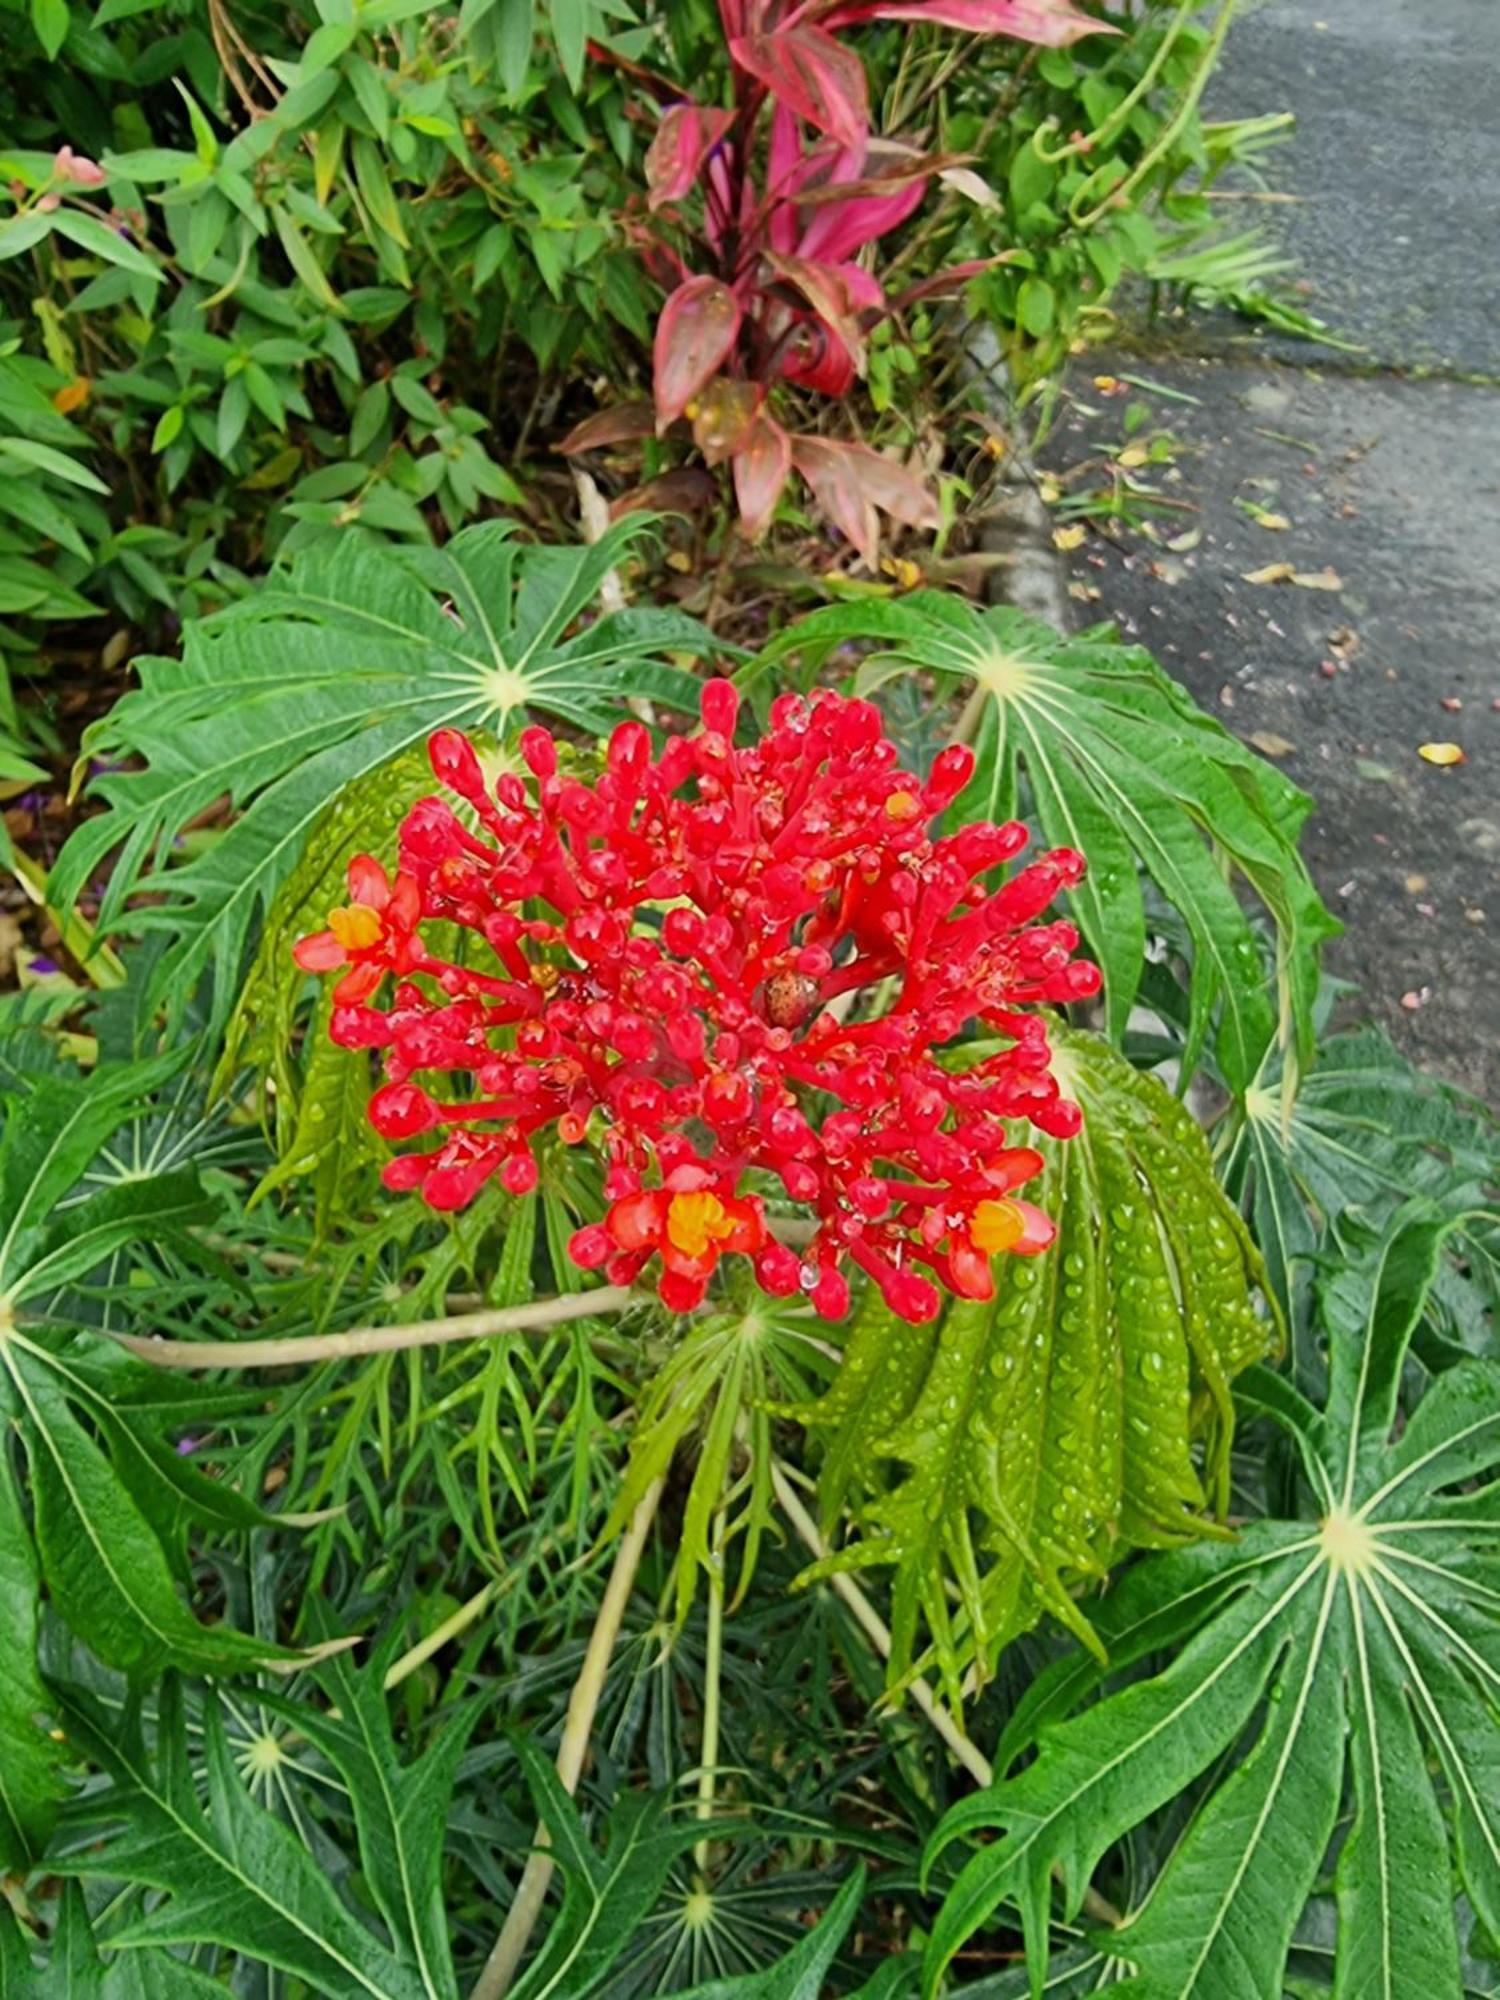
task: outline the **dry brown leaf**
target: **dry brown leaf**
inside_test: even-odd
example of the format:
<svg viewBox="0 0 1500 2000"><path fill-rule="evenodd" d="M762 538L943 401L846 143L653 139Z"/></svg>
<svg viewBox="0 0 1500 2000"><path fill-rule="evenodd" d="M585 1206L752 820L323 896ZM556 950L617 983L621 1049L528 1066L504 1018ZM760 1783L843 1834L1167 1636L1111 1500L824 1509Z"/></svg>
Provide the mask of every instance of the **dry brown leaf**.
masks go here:
<svg viewBox="0 0 1500 2000"><path fill-rule="evenodd" d="M1243 573L1242 578L1245 582L1256 585L1273 585L1292 581L1296 574L1293 564L1286 562L1278 562L1249 573Z"/></svg>
<svg viewBox="0 0 1500 2000"><path fill-rule="evenodd" d="M1324 591L1338 591L1344 588L1342 578L1330 566L1326 566L1319 572L1295 572L1290 580L1297 586L1306 589Z"/></svg>
<svg viewBox="0 0 1500 2000"><path fill-rule="evenodd" d="M1294 754L1296 747L1294 743L1279 734L1269 731L1255 731L1250 734L1249 742L1264 755L1274 759L1283 758Z"/></svg>

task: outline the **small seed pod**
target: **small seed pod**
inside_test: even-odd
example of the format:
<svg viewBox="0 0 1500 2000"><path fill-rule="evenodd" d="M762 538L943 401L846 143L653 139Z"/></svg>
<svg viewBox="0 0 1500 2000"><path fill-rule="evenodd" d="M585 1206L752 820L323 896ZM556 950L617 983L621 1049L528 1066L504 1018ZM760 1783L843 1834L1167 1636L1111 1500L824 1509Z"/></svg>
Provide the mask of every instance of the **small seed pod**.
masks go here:
<svg viewBox="0 0 1500 2000"><path fill-rule="evenodd" d="M790 971L782 971L771 976L764 984L761 1007L762 1015L770 1025L790 1029L802 1026L817 1005L820 990L817 982L808 976Z"/></svg>

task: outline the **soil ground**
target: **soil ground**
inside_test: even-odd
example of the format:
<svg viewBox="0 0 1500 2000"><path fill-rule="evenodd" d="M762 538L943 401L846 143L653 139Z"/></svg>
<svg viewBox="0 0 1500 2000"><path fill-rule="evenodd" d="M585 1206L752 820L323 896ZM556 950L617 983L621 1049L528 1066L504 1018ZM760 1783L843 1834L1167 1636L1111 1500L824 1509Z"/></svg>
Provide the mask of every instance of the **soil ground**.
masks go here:
<svg viewBox="0 0 1500 2000"><path fill-rule="evenodd" d="M1323 894L1348 927L1330 962L1418 1064L1500 1101L1500 137L1492 86L1500 68L1500 6L1485 0L1267 0L1236 25L1209 110L1224 117L1293 109L1299 135L1270 162L1274 188L1292 200L1233 204L1234 225L1258 218L1300 260L1300 300L1357 353L1200 318L1139 326L1086 362L1045 458L1058 470L1120 445L1127 403L1142 400L1175 443L1171 468L1142 474L1172 506L1155 515L1157 542L1095 534L1068 557L1078 622L1111 614L1231 727L1269 751L1317 800L1304 845ZM1246 580L1278 563L1337 587ZM1420 746L1458 745L1466 761L1445 766L1422 759Z"/></svg>

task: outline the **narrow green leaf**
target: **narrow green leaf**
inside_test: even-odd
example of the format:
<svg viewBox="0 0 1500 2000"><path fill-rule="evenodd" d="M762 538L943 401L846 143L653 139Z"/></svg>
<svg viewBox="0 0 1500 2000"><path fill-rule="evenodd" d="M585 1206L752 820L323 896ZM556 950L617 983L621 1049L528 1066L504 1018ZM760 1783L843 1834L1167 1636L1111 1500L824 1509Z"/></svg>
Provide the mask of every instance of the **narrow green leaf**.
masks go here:
<svg viewBox="0 0 1500 2000"><path fill-rule="evenodd" d="M246 1668L284 1656L279 1648L258 1643L226 1628L209 1629L194 1619L175 1590L163 1549L108 1461L75 1419L54 1377L42 1361L13 1338L2 1352L21 1423L31 1475L37 1549L51 1600L69 1625L105 1663L132 1674L145 1674L173 1662L208 1671L235 1666Z"/></svg>
<svg viewBox="0 0 1500 2000"><path fill-rule="evenodd" d="M0 1871L19 1874L41 1855L62 1794L60 1771L64 1753L44 1722L53 1706L38 1673L36 1653L40 1591L32 1545L12 1475L9 1442L0 1435ZM0 1387L0 1418L8 1413L9 1395ZM0 1996L7 1991L0 1973Z"/></svg>

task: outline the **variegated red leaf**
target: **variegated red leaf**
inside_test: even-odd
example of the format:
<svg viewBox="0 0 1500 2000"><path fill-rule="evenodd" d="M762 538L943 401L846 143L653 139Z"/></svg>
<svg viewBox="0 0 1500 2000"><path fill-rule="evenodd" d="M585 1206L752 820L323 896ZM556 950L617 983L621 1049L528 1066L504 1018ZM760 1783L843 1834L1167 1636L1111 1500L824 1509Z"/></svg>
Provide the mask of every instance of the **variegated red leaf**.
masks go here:
<svg viewBox="0 0 1500 2000"><path fill-rule="evenodd" d="M1064 47L1088 35L1120 33L1120 29L1078 11L1071 0L850 0L850 4L836 5L820 17L828 28L874 18L912 21L979 34L999 34L1044 46Z"/></svg>
<svg viewBox="0 0 1500 2000"><path fill-rule="evenodd" d="M648 208L655 210L667 203L681 200L697 183L705 161L733 121L733 113L727 109L705 107L689 102L673 106L665 112L646 156L645 168L648 191Z"/></svg>
<svg viewBox="0 0 1500 2000"><path fill-rule="evenodd" d="M924 299L958 296L971 280L988 270L1012 261L1021 253L1016 250L1008 250L986 258L971 260L949 267L903 290L891 303L891 312L900 312L910 305Z"/></svg>
<svg viewBox="0 0 1500 2000"><path fill-rule="evenodd" d="M907 468L864 445L807 437L793 440L793 460L825 512L856 547L873 570L878 564L878 509L908 526L936 528L941 520L936 501L924 482Z"/></svg>
<svg viewBox="0 0 1500 2000"><path fill-rule="evenodd" d="M574 455L652 436L655 430L655 416L650 404L638 401L621 404L598 412L576 425L561 442L558 448L563 455Z"/></svg>
<svg viewBox="0 0 1500 2000"><path fill-rule="evenodd" d="M659 319L654 344L654 389L658 426L662 431L682 414L688 404L720 368L732 350L741 322L741 308L730 289L712 276L696 276L679 285L667 299Z"/></svg>
<svg viewBox="0 0 1500 2000"><path fill-rule="evenodd" d="M822 510L858 551L872 571L878 567L879 525L873 498L865 489L853 447L810 436L799 436L792 440L792 458L797 470L805 480Z"/></svg>
<svg viewBox="0 0 1500 2000"><path fill-rule="evenodd" d="M838 447L850 462L864 492L876 507L893 519L913 528L937 529L941 516L935 497L926 483L914 471L885 455L861 444L846 444Z"/></svg>
<svg viewBox="0 0 1500 2000"><path fill-rule="evenodd" d="M792 466L791 441L786 431L762 410L751 423L733 459L733 475L742 531L750 541L757 540L769 525Z"/></svg>
<svg viewBox="0 0 1500 2000"><path fill-rule="evenodd" d="M729 45L733 60L765 86L775 100L799 118L848 147L861 145L868 133L869 115L866 76L859 56L821 27L808 24L735 38Z"/></svg>

